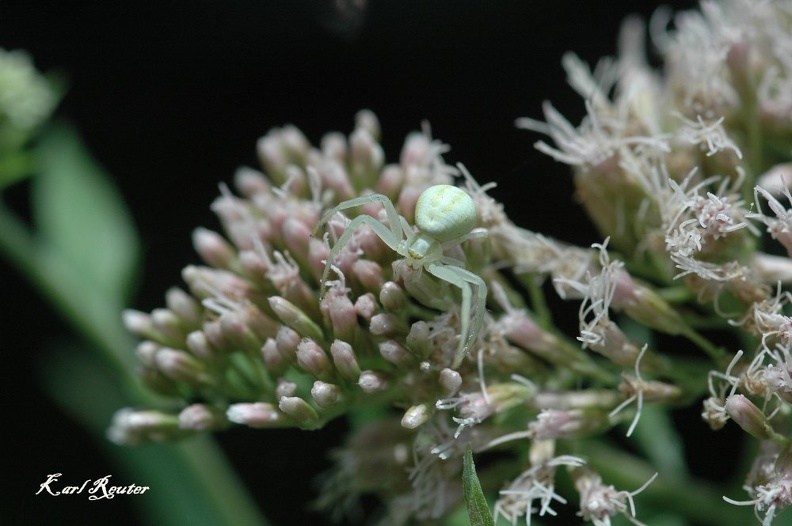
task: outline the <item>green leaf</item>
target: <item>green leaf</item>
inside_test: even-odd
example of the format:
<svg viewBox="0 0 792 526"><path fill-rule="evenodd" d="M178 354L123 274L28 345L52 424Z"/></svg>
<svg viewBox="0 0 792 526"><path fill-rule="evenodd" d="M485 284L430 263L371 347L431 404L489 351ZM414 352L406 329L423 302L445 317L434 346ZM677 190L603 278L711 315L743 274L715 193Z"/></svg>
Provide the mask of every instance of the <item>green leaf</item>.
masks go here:
<svg viewBox="0 0 792 526"><path fill-rule="evenodd" d="M80 277L82 286L104 298L118 303L122 302L129 288L138 257L138 244L135 230L122 198L112 184L109 178L88 153L75 130L65 125L56 125L45 133L37 149L40 172L33 182L33 215L41 235L44 251L41 257L51 257L70 266Z"/></svg>
<svg viewBox="0 0 792 526"><path fill-rule="evenodd" d="M466 503L471 526L494 526L494 521L489 509L478 478L475 470L470 445L468 445L464 456L463 467L463 484L464 496Z"/></svg>
<svg viewBox="0 0 792 526"><path fill-rule="evenodd" d="M209 436L197 436L177 444L155 444L138 448L117 446L105 438L105 433L114 412L121 407L137 404L138 400L125 387L126 383L87 349L80 347L62 346L47 355L40 365L41 379L47 392L58 405L91 432L106 455L120 470L112 474L115 480L149 486L153 489L134 500L149 523L165 526L180 526L188 520L192 526L267 526L267 521L260 514L247 491L225 461L222 453Z"/></svg>

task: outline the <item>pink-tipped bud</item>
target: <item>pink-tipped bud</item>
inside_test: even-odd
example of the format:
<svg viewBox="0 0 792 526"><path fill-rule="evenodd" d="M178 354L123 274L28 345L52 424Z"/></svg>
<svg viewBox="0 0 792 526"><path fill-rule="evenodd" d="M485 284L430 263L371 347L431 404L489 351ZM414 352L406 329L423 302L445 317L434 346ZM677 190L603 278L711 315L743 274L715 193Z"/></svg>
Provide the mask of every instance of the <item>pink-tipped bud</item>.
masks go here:
<svg viewBox="0 0 792 526"><path fill-rule="evenodd" d="M419 321L412 324L406 339L407 344L413 354L417 356L424 357L428 356L432 349L432 342L430 341L431 333L430 329L427 323L423 321Z"/></svg>
<svg viewBox="0 0 792 526"><path fill-rule="evenodd" d="M335 405L342 401L343 397L343 390L337 385L320 381L315 381L311 390L311 395L318 405L323 408Z"/></svg>
<svg viewBox="0 0 792 526"><path fill-rule="evenodd" d="M295 396L297 389L297 385L293 382L288 381L282 378L278 380L278 381L275 393L278 399L285 397Z"/></svg>
<svg viewBox="0 0 792 526"><path fill-rule="evenodd" d="M294 217L289 217L284 223L282 229L282 235L286 245L292 257L302 264L308 261L309 247L309 240L311 236L311 228L302 221Z"/></svg>
<svg viewBox="0 0 792 526"><path fill-rule="evenodd" d="M387 196L392 200L396 199L402 189L404 182L404 174L400 166L396 165L388 165L383 168L378 181L377 191Z"/></svg>
<svg viewBox="0 0 792 526"><path fill-rule="evenodd" d="M414 363L414 357L395 340L387 340L379 344L379 350L382 357L388 362L401 367L406 367Z"/></svg>
<svg viewBox="0 0 792 526"><path fill-rule="evenodd" d="M163 441L174 440L185 436L185 430L179 429L177 416L172 415L153 410L138 410L126 408L115 413L110 427L106 433L109 440L120 445L131 446L140 445L152 441Z"/></svg>
<svg viewBox="0 0 792 526"><path fill-rule="evenodd" d="M366 290L370 292L379 292L385 282L381 266L377 262L361 259L355 262L352 266L352 274L363 287Z"/></svg>
<svg viewBox="0 0 792 526"><path fill-rule="evenodd" d="M609 426L607 414L596 410L587 410L573 409L567 410L547 409L540 412L535 421L530 423L528 428L531 438L539 440L582 438L604 430Z"/></svg>
<svg viewBox="0 0 792 526"><path fill-rule="evenodd" d="M149 340L145 340L138 344L135 350L135 354L139 361L148 366L155 367L156 365L156 355L161 348L159 345Z"/></svg>
<svg viewBox="0 0 792 526"><path fill-rule="evenodd" d="M282 297L275 296L269 298L269 303L275 313L282 322L294 330L303 337L307 337L319 341L323 340L323 336L321 328L309 317L301 310L293 304Z"/></svg>
<svg viewBox="0 0 792 526"><path fill-rule="evenodd" d="M322 308L326 311L330 318L333 329L333 334L339 339L346 341L354 341L359 328L358 321L357 312L352 302L346 294L342 294L328 293L322 300Z"/></svg>
<svg viewBox="0 0 792 526"><path fill-rule="evenodd" d="M175 287L171 287L166 293L166 304L169 310L180 318L182 326L193 330L199 328L202 320L203 309L199 303L191 296L184 291Z"/></svg>
<svg viewBox="0 0 792 526"><path fill-rule="evenodd" d="M278 350L277 343L274 338L268 338L265 342L261 349L261 352L264 363L268 372L276 375L282 373L289 363Z"/></svg>
<svg viewBox="0 0 792 526"><path fill-rule="evenodd" d="M180 428L189 430L206 432L219 430L225 428L229 423L224 412L215 407L204 404L192 404L181 411L178 416Z"/></svg>
<svg viewBox="0 0 792 526"><path fill-rule="evenodd" d="M316 378L323 379L327 379L332 377L332 369L326 353L323 348L314 341L306 338L299 343L297 349L297 365L302 369Z"/></svg>
<svg viewBox="0 0 792 526"><path fill-rule="evenodd" d="M127 309L122 312L122 322L125 328L130 332L142 338L157 340L157 333L154 329L150 314L132 309Z"/></svg>
<svg viewBox="0 0 792 526"><path fill-rule="evenodd" d="M301 340L300 335L294 330L286 326L282 326L276 335L275 339L278 352L280 353L284 360L290 363L296 360L296 354L297 348Z"/></svg>
<svg viewBox="0 0 792 526"><path fill-rule="evenodd" d="M250 198L258 194L266 194L271 192L272 186L264 174L257 170L247 167L241 167L236 170L233 180L235 188L244 196Z"/></svg>
<svg viewBox="0 0 792 526"><path fill-rule="evenodd" d="M358 381L359 387L366 393L371 394L383 391L389 387L389 383L387 375L378 371L369 370L361 372Z"/></svg>
<svg viewBox="0 0 792 526"><path fill-rule="evenodd" d="M194 248L204 262L213 267L230 270L234 269L236 265L236 251L222 236L215 232L204 228L196 228L193 232L192 239Z"/></svg>
<svg viewBox="0 0 792 526"><path fill-rule="evenodd" d="M174 380L181 381L191 384L198 385L209 385L213 383L211 376L207 373L206 368L200 361L183 351L169 348L162 348L155 356L157 368L166 376Z"/></svg>
<svg viewBox="0 0 792 526"><path fill-rule="evenodd" d="M380 302L386 310L396 312L402 312L408 304L407 296L402 288L397 284L391 281L388 281L382 285L379 295Z"/></svg>
<svg viewBox="0 0 792 526"><path fill-rule="evenodd" d="M462 384L462 378L459 372L449 368L445 368L439 372L439 383L444 390L446 396L453 396L460 388Z"/></svg>
<svg viewBox="0 0 792 526"><path fill-rule="evenodd" d="M725 405L725 410L734 421L745 431L751 435L761 440L769 439L773 437L774 433L769 421L764 413L744 395L736 394L726 398Z"/></svg>
<svg viewBox="0 0 792 526"><path fill-rule="evenodd" d="M425 403L410 407L404 414L401 420L401 425L407 429L416 429L428 421L434 413L435 409L433 405Z"/></svg>
<svg viewBox="0 0 792 526"><path fill-rule="evenodd" d="M319 423L319 415L313 407L300 397L293 396L291 397L282 397L279 401L278 407L281 411L294 419L301 427L310 429L316 427Z"/></svg>
<svg viewBox="0 0 792 526"><path fill-rule="evenodd" d="M355 308L358 315L364 320L369 321L376 314L377 307L375 298L372 293L368 292L357 298L355 302Z"/></svg>
<svg viewBox="0 0 792 526"><path fill-rule="evenodd" d="M377 336L393 337L408 334L409 330L407 325L398 317L390 313L381 313L371 317L370 329L371 333Z"/></svg>
<svg viewBox="0 0 792 526"><path fill-rule="evenodd" d="M282 427L289 424L282 414L271 403L256 402L258 403L243 403L231 404L227 410L226 415L229 421L239 424L246 425L253 428L265 428Z"/></svg>
<svg viewBox="0 0 792 526"><path fill-rule="evenodd" d="M330 349L334 364L340 375L348 381L357 382L361 373L355 354L350 344L340 340L335 340L331 346Z"/></svg>

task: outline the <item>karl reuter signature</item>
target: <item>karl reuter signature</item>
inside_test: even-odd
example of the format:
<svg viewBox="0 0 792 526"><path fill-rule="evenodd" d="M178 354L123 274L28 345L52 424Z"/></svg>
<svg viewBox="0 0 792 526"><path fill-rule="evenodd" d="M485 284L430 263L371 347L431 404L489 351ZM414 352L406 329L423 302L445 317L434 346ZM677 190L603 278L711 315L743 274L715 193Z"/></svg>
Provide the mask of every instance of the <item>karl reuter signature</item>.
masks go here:
<svg viewBox="0 0 792 526"><path fill-rule="evenodd" d="M110 474L95 480L89 479L85 480L81 485L59 485L58 482L63 473L56 473L47 475L47 480L41 484L39 489L36 493L37 496L43 492L53 496L82 494L87 488L88 500L112 499L117 495L137 495L142 494L151 489L147 486L140 486L135 484L131 484L126 486L114 486L110 485Z"/></svg>

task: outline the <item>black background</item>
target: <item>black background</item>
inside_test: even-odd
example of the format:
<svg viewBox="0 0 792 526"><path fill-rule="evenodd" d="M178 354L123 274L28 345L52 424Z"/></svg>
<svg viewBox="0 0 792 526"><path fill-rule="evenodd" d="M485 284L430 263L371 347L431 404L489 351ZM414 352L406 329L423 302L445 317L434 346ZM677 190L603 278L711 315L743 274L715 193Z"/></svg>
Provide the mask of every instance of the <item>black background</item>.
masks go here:
<svg viewBox="0 0 792 526"><path fill-rule="evenodd" d="M355 111L369 107L380 117L387 159L396 160L404 137L427 119L435 136L451 146L448 162L463 162L480 182L498 181L493 192L518 224L583 245L600 240L574 203L568 169L533 150L537 135L514 128L515 117L541 118L541 102L548 98L575 123L582 117L583 103L567 86L559 58L571 49L590 63L615 52L619 22L630 12L649 16L657 4L607 0L558 0L550 2L519 0L371 0L359 27L341 22L328 1L295 0L116 2L3 1L0 5L0 48L28 50L40 70L62 72L70 87L57 115L76 124L91 151L113 178L130 207L144 244L142 276L132 307L147 311L162 305L165 289L180 282L180 268L197 261L189 237L195 226L219 227L208 208L221 181L229 181L238 165L255 165L255 140L272 127L294 122L315 144L326 130L351 131ZM35 370L50 343L75 338L55 312L4 263L0 263L3 315L0 329L4 408L1 513L6 524L102 523L112 517L116 523L139 524L138 516L127 498L100 505L80 501L67 505L33 495L48 472L71 469L94 478L114 471L95 444L97 439L86 434L41 392ZM259 503L275 524L319 524L321 519L303 509L315 494L308 480L326 468L325 448L339 442L343 423L335 423L327 434L284 431L268 432L235 429L219 439ZM24 214L25 185L7 195ZM671 2L688 9L693 2Z"/></svg>

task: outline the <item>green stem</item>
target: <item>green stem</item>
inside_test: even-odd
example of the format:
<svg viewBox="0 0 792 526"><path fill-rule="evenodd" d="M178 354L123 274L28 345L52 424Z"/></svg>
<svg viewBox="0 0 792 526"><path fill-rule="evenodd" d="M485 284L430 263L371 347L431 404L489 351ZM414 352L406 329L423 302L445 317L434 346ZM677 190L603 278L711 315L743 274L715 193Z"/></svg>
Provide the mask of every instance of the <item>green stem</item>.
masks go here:
<svg viewBox="0 0 792 526"><path fill-rule="evenodd" d="M724 349L713 344L707 339L690 327L687 327L680 333L685 337L700 348L703 351L719 366L726 365L731 358L727 352Z"/></svg>

